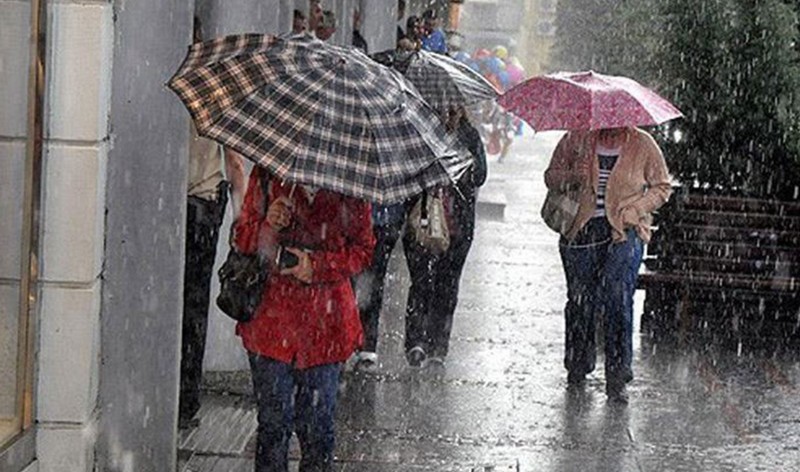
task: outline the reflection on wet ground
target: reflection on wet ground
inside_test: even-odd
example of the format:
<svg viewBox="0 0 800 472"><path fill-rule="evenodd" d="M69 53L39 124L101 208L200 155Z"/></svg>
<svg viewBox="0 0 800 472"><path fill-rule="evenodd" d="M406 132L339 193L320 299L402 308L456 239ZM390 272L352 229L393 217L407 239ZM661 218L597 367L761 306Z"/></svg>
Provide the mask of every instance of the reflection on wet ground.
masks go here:
<svg viewBox="0 0 800 472"><path fill-rule="evenodd" d="M402 351L407 274L399 250L392 261L390 286L381 323L380 368L373 374L347 372L342 383L338 416L337 470L359 472L432 471L781 471L800 470L800 365L796 355L724 350L710 346L670 346L636 335L634 341L636 378L630 388L631 403L625 408L606 402L602 369L591 374L584 390L568 392L562 363L564 282L554 236L539 220L538 213L545 191L540 179L555 139L545 135L515 143L515 152L502 164L491 164L491 186L504 192L508 203L504 220L481 220L465 272L447 365L413 370L406 366ZM251 471L254 419L252 404L246 396L206 396L199 429L183 433L180 447L186 471ZM641 311L641 296L637 296L637 316Z"/></svg>

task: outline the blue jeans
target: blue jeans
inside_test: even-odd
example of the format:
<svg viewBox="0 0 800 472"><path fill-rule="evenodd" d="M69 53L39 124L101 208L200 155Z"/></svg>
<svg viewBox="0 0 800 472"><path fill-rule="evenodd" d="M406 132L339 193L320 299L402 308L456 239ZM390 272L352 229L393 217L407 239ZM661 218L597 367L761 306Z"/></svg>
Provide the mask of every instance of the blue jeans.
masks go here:
<svg viewBox="0 0 800 472"><path fill-rule="evenodd" d="M584 375L594 370L596 354L595 331L595 318L598 313L603 314L606 321L605 358L606 382L627 382L632 380L632 346L633 300L636 278L642 258L643 243L632 228L626 231L627 240L615 244L610 239L610 229L605 218L594 218L573 242L567 242L563 237L560 243L560 252L567 280L568 300L565 310L566 332L565 366L569 373ZM591 237L590 233L608 235L608 237Z"/></svg>
<svg viewBox="0 0 800 472"><path fill-rule="evenodd" d="M297 433L301 447L302 455L299 471L304 472L325 472L333 470L335 440L334 427L334 415L341 365L337 363L300 370L291 365L251 353L249 357L258 412L257 446L255 464L255 472L288 472L288 456L289 442L293 431Z"/></svg>

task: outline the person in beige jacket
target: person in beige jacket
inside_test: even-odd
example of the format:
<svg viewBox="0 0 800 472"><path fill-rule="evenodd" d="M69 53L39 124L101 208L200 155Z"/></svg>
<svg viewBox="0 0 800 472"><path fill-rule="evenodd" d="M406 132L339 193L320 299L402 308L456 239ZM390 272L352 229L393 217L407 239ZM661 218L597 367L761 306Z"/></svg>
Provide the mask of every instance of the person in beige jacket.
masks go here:
<svg viewBox="0 0 800 472"><path fill-rule="evenodd" d="M596 356L595 333L595 317L598 313L606 319L605 359L606 391L609 399L627 404L626 384L633 379L632 356L633 293L645 243L650 241L651 213L668 201L671 191L670 178L662 153L651 135L637 128L615 128L590 131L571 131L562 138L555 150L545 174L545 183L549 189L572 187L579 189L579 209L573 224L560 239L559 247L568 287L568 300L565 308L566 328L565 363L569 388L581 387L585 382L585 376L594 370Z"/></svg>

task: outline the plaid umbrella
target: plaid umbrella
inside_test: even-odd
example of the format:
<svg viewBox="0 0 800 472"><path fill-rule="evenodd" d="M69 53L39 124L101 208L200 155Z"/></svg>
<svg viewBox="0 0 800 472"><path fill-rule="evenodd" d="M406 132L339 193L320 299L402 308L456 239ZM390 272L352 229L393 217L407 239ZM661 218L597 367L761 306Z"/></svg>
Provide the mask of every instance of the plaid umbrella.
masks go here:
<svg viewBox="0 0 800 472"><path fill-rule="evenodd" d="M606 128L655 125L683 116L679 110L666 100L634 80L625 77L605 75L590 71L574 73L559 73L531 78L517 85L505 93L498 101L501 105L527 122L537 131L560 129L565 130L592 130Z"/></svg>
<svg viewBox="0 0 800 472"><path fill-rule="evenodd" d="M167 85L180 97L192 116L199 133L239 152L281 179L314 186L379 203L395 202L417 194L426 188L450 184L470 166L471 158L467 150L445 131L444 126L411 85L397 72L376 63L356 49L333 46L307 36L284 38L251 34L224 37L191 46L187 58Z"/></svg>
<svg viewBox="0 0 800 472"><path fill-rule="evenodd" d="M423 98L437 111L444 111L453 106L463 106L468 107L486 100L492 100L498 97L498 90L480 74L466 65L447 56L420 50L412 55L405 61L398 61L398 69L404 69L404 75L411 83L415 85Z"/></svg>

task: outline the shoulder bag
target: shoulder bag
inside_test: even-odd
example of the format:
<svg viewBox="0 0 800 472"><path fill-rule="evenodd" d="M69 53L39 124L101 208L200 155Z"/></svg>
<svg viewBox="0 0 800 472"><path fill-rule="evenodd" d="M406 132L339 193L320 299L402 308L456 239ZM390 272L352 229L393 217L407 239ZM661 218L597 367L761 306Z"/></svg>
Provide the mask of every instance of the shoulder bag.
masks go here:
<svg viewBox="0 0 800 472"><path fill-rule="evenodd" d="M238 322L248 322L252 320L260 303L268 277L268 265L259 254L242 254L233 246L233 232L231 230L230 249L226 260L220 268L218 272L220 283L220 292L216 299L216 303L220 310L228 316ZM269 177L261 178L262 191L264 198L264 218L268 209L269 193Z"/></svg>
<svg viewBox="0 0 800 472"><path fill-rule="evenodd" d="M441 189L432 192L425 191L413 207L409 215L409 225L413 235L418 244L434 254L443 254L450 246L450 236Z"/></svg>

